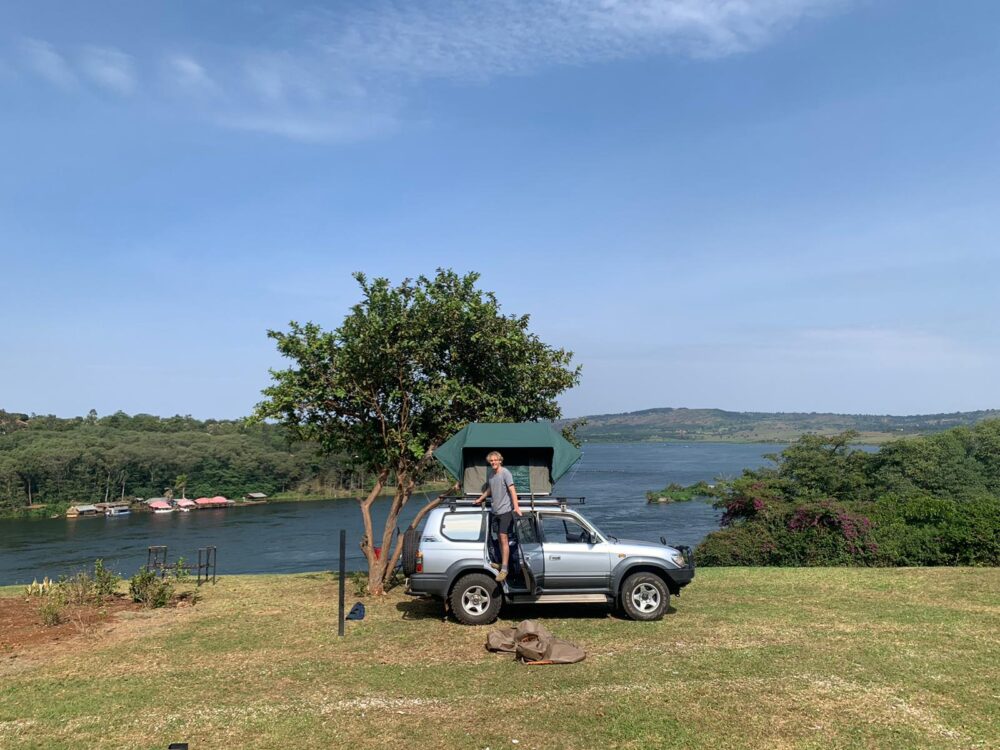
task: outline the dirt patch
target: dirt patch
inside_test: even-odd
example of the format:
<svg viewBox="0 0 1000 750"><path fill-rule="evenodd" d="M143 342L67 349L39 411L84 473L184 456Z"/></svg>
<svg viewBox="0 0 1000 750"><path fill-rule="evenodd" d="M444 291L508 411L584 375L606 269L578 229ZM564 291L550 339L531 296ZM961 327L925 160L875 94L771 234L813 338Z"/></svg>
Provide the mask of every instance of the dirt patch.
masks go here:
<svg viewBox="0 0 1000 750"><path fill-rule="evenodd" d="M13 597L0 599L0 654L7 654L30 648L63 641L98 630L122 611L141 609L141 606L122 596L110 598L99 605L70 605L62 608L62 623L50 626L43 624L40 609L44 601L41 597Z"/></svg>
<svg viewBox="0 0 1000 750"><path fill-rule="evenodd" d="M17 654L24 651L72 640L98 636L116 622L125 613L148 611L140 604L121 594L104 599L100 604L68 605L61 609L61 622L56 625L43 624L41 609L45 599L41 597L0 597L0 658ZM168 606L172 608L190 606L192 602L188 595L175 596Z"/></svg>

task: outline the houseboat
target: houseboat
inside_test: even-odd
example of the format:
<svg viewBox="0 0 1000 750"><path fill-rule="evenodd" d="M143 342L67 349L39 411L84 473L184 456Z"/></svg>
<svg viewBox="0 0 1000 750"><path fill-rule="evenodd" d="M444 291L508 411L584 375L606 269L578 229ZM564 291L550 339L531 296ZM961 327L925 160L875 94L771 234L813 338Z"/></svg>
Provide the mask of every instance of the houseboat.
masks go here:
<svg viewBox="0 0 1000 750"><path fill-rule="evenodd" d="M89 504L72 506L67 510L66 517L71 518L90 516L95 516L99 515L98 509L95 505Z"/></svg>
<svg viewBox="0 0 1000 750"><path fill-rule="evenodd" d="M175 510L166 499L158 499L150 502L149 507L153 512L158 514L163 513L171 513Z"/></svg>

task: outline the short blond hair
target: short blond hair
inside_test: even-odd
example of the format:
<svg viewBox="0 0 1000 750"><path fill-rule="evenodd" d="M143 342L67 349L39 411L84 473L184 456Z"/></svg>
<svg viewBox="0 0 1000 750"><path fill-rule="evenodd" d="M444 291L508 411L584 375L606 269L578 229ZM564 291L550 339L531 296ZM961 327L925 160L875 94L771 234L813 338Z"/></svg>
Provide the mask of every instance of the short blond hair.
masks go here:
<svg viewBox="0 0 1000 750"><path fill-rule="evenodd" d="M486 459L487 461L495 455L503 463L503 458L502 454L498 451L494 450L487 454Z"/></svg>

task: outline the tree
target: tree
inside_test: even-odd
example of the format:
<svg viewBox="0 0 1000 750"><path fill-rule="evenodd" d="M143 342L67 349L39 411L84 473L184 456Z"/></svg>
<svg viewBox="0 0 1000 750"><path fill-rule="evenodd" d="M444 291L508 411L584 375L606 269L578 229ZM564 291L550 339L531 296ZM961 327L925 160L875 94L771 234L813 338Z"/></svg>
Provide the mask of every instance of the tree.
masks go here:
<svg viewBox="0 0 1000 750"><path fill-rule="evenodd" d="M580 368L571 366L572 353L546 345L528 330L529 316L503 315L494 294L477 289L478 273L463 275L440 268L434 278L407 279L394 288L386 278L367 279L363 273L354 274L363 296L336 330L327 333L314 323L290 323L289 332L268 331L280 353L295 363L291 369L271 372L274 383L263 391L266 399L255 407L254 420L277 419L300 439L316 441L326 453L344 452L355 457L354 463L374 476L374 484L360 503L365 532L362 544L369 570L369 591L381 594L402 549L401 537L389 553L399 514L431 466L433 450L470 421L511 422L559 418L558 395L578 382ZM370 509L376 499L390 484L395 487L380 542L376 545ZM385 552L376 558L375 545Z"/></svg>

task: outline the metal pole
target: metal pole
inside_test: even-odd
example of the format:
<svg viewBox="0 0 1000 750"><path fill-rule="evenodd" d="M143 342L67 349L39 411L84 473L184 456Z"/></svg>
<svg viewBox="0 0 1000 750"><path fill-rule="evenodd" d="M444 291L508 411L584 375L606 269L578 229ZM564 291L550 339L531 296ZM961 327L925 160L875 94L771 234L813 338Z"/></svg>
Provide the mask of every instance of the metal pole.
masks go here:
<svg viewBox="0 0 1000 750"><path fill-rule="evenodd" d="M345 636L345 599L346 577L346 530L341 528L340 535L339 566L339 603L338 626L338 636Z"/></svg>

